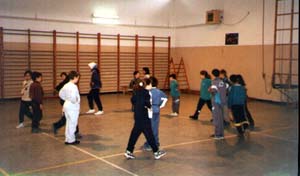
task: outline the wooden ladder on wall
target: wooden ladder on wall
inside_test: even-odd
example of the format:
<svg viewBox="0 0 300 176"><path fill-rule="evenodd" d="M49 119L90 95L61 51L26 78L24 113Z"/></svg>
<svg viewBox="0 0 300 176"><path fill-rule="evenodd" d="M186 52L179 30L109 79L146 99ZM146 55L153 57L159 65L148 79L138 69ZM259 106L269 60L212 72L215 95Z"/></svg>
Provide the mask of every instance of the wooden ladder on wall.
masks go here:
<svg viewBox="0 0 300 176"><path fill-rule="evenodd" d="M295 7L296 5L295 0L276 0L275 9L275 17L274 34L273 67L272 84L273 88L279 90L286 99L288 103L297 103L298 101L297 97L298 81L299 77L298 76L298 48L299 43L297 38L299 36L294 34L299 31L299 24L295 24L294 18L298 18L299 13ZM282 23L282 19L289 19L289 23Z"/></svg>
<svg viewBox="0 0 300 176"><path fill-rule="evenodd" d="M186 71L185 65L182 56L178 64L175 64L173 58L169 61L169 66L170 74L176 74L178 83L179 83L179 87L181 91L186 91L186 92L190 91L190 88L188 78ZM166 78L164 86L164 89L169 89L169 75L167 75Z"/></svg>

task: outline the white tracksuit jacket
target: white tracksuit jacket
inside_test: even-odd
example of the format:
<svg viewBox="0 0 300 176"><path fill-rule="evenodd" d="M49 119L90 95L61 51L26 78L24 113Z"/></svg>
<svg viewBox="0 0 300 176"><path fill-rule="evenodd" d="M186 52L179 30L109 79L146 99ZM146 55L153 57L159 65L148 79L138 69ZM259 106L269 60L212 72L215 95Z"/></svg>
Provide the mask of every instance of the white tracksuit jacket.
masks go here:
<svg viewBox="0 0 300 176"><path fill-rule="evenodd" d="M66 123L65 138L66 136L65 142L71 143L75 141L76 140L75 135L76 127L78 123L78 119L80 110L80 96L79 91L77 85L71 82L69 82L60 90L59 95L60 98L65 101L64 105L63 106L63 110L65 114L66 119Z"/></svg>

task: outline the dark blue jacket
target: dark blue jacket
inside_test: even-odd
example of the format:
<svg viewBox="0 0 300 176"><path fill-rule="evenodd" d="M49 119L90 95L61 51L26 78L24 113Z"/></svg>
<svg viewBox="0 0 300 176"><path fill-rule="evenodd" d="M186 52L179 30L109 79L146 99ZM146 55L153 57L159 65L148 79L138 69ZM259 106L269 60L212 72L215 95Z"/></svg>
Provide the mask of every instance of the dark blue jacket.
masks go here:
<svg viewBox="0 0 300 176"><path fill-rule="evenodd" d="M151 108L150 97L149 91L145 89L139 89L141 90L136 90L134 95L132 96L131 101L134 106L134 115L135 123L139 125L144 125L151 122L148 115L148 112L147 108Z"/></svg>
<svg viewBox="0 0 300 176"><path fill-rule="evenodd" d="M246 101L246 91L244 87L240 85L232 85L230 88L228 98L228 106L229 108L234 105L244 105Z"/></svg>
<svg viewBox="0 0 300 176"><path fill-rule="evenodd" d="M91 70L92 74L90 83L91 89L98 89L102 88L102 83L100 77L100 73L98 69L96 68L94 68Z"/></svg>

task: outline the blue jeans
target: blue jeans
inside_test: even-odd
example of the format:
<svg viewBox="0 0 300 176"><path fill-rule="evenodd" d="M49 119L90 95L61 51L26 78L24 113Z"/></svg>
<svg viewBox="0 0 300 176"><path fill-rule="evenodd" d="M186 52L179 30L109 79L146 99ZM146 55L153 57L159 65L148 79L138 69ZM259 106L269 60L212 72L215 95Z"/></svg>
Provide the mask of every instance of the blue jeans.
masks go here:
<svg viewBox="0 0 300 176"><path fill-rule="evenodd" d="M151 125L155 141L158 147L160 145L159 142L159 130L158 132L160 117L160 113L153 113L153 117L151 119ZM144 145L145 148L149 148L150 146L146 141Z"/></svg>

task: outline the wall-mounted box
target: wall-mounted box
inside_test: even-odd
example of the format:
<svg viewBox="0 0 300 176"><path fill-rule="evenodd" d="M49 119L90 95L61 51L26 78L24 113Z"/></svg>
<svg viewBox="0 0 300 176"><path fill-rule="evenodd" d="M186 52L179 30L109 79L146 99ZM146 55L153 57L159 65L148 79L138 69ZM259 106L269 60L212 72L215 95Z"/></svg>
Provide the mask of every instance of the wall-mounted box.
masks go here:
<svg viewBox="0 0 300 176"><path fill-rule="evenodd" d="M211 11L207 11L206 14L206 24L220 24L222 21L223 15L223 11L221 10L209 10Z"/></svg>

